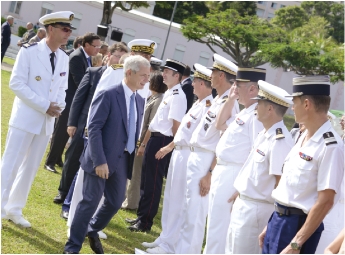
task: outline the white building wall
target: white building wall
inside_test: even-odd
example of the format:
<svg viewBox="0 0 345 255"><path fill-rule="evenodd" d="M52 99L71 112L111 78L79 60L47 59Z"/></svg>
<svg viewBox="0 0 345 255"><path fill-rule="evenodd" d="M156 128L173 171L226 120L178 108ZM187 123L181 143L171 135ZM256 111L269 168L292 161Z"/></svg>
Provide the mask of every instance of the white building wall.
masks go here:
<svg viewBox="0 0 345 255"><path fill-rule="evenodd" d="M71 37L75 37L90 32L96 33L98 24L100 24L102 13L102 3L91 1L83 1L79 2L75 1L24 1L19 14L9 13L10 1L1 1L1 15L5 17L10 14L15 17L15 25L13 31L17 29L19 25L25 24L29 21L36 23L40 17L42 7L46 3L53 7L52 12L69 10L75 12L80 19L79 28L72 33ZM125 12L119 9L116 9L112 18L112 22L111 26L119 28L125 33L128 29L130 32L128 36L132 36L136 39L142 38L160 40L158 49L153 53L156 57L161 58L166 37L169 25L169 21L153 16L149 14L136 11ZM212 66L212 57L213 53L206 45L198 43L194 41L188 41L181 33L179 24L173 23L170 33L163 59L172 58L174 56L183 56L181 61L190 66L197 62L201 61L203 65ZM267 74L266 81L283 88L290 93L292 92L292 79L296 74L289 72L283 72L282 68L276 69L271 68L268 64L261 66L267 69ZM331 86L331 97L332 95L331 109L344 110L344 83L341 82ZM230 58L220 48L215 47L216 52L226 58ZM105 40L110 44L114 43L108 38ZM176 49L180 51L175 53ZM180 52L185 50L183 54ZM206 56L210 56L208 60Z"/></svg>

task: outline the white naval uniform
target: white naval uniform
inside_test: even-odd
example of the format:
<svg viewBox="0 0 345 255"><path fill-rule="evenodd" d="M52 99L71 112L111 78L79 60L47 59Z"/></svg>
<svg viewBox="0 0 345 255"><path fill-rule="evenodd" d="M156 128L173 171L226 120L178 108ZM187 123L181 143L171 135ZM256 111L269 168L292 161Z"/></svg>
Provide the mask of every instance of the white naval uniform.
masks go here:
<svg viewBox="0 0 345 255"><path fill-rule="evenodd" d="M332 127L330 122L327 120L301 148L301 145L305 138L307 129L301 136L286 158L284 164L282 177L276 189L273 190L272 195L273 199L284 206L299 208L308 214L311 209L317 200L318 196L318 192L327 189L333 189L336 193L334 201L338 201L341 193L341 184L344 174L344 146L342 140ZM324 139L323 135L328 132L332 132L337 143L333 144L326 144L331 140Z"/></svg>
<svg viewBox="0 0 345 255"><path fill-rule="evenodd" d="M205 176L210 169L210 167L215 155L215 149L220 137L220 132L215 126L216 116L227 97L229 90L228 90L222 95L217 97L212 101L212 105L204 116L194 132L193 132L191 140L192 150L187 163L187 182L185 202L185 211L183 227L181 231L180 239L176 245L176 253L182 254L185 253L194 254L201 253L206 221L208 205L209 200L208 195L201 197L199 184L201 179ZM231 122L239 111L239 106L236 100L232 112L232 116L227 123Z"/></svg>
<svg viewBox="0 0 345 255"><path fill-rule="evenodd" d="M183 221L184 209L184 201L186 189L186 181L187 161L190 154L190 141L192 134L209 107L206 102L208 99L210 103L213 99L211 94L199 102L195 102L192 107L183 118L175 136L174 139L175 148L172 154L165 186L162 214L162 231L159 237L154 241L163 249L168 253L175 253L175 245L178 240Z"/></svg>
<svg viewBox="0 0 345 255"><path fill-rule="evenodd" d="M233 185L238 173L249 155L255 140L258 134L263 128L262 123L258 121L254 110L258 103L254 103L237 114L220 139L216 148L217 164L212 173L211 184L209 195L209 200L206 237L206 245L204 251L205 254L221 254L225 253L226 235L230 220L230 214L232 203L228 203L228 199L235 193L235 189Z"/></svg>
<svg viewBox="0 0 345 255"><path fill-rule="evenodd" d="M46 112L49 107L51 102L55 102L60 108L64 109L65 105L65 98L68 81L68 74L69 70L68 63L69 59L67 54L59 48L55 53L55 70L53 75L50 60L51 51L47 45L45 38L38 43L26 48L22 47L19 52L13 68L9 86L16 95L13 105L6 142L5 150L3 156L1 166L1 194L2 198L1 211L2 216L9 215L22 215L22 209L25 205L33 181L49 141L49 138L53 131L55 118L49 116Z"/></svg>
<svg viewBox="0 0 345 255"><path fill-rule="evenodd" d="M232 209L231 218L226 241L226 253L237 254L257 254L261 253L258 240L259 235L267 224L268 220L274 210L274 201L271 196L272 191L276 183L275 175L281 176L284 161L294 144L293 140L283 121L279 121L267 130L262 130L256 139L253 147L248 158L239 173L235 181L234 186L240 195L235 201ZM284 136L283 138L276 136L278 128Z"/></svg>

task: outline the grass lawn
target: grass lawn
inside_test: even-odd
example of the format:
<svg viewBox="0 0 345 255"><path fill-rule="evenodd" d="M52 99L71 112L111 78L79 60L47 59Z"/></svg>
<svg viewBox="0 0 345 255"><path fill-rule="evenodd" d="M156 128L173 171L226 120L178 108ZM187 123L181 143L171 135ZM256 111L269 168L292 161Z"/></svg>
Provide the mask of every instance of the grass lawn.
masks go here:
<svg viewBox="0 0 345 255"><path fill-rule="evenodd" d="M10 65L14 65L15 60L11 58L5 56L3 60L3 62L9 64ZM2 83L3 85L3 80Z"/></svg>
<svg viewBox="0 0 345 255"><path fill-rule="evenodd" d="M30 221L33 227L27 229L19 227L11 222L6 220L2 220L1 243L1 253L23 254L42 253L49 253L51 254L62 253L64 245L67 240L66 233L67 230L66 221L60 217L61 206L53 203L53 199L57 192L62 170L61 168L57 168L60 174L55 174L47 171L43 167L45 155L39 168L29 196L27 204L23 211L24 216ZM127 211L121 210L114 217L104 231L108 236L108 240L102 240L105 253L114 253L123 254L134 253L134 248L144 248L139 244L144 241L153 242L161 231L161 203L159 211L155 219L154 224L150 233L132 233L126 229L125 218L136 218L136 213L132 211ZM10 76L10 72L2 70L1 87L2 85L1 104L1 155L3 154L9 122L14 96L8 85ZM294 122L293 116L285 116L284 121L289 130ZM80 253L93 253L86 240ZM5 57L3 62L11 60Z"/></svg>

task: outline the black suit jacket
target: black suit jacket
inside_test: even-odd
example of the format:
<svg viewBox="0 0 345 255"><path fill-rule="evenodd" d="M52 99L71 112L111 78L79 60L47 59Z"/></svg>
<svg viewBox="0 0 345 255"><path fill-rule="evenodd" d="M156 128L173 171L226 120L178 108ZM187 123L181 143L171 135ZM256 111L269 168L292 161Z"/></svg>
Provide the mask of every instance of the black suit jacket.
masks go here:
<svg viewBox="0 0 345 255"><path fill-rule="evenodd" d="M64 108L70 108L73 98L80 83L88 67L87 59L86 58L82 48L80 47L71 54L70 53L69 60L69 71L68 84L68 88L66 91L66 107Z"/></svg>
<svg viewBox="0 0 345 255"><path fill-rule="evenodd" d="M11 40L11 30L10 25L7 21L2 24L1 35L1 41L2 45L9 45Z"/></svg>
<svg viewBox="0 0 345 255"><path fill-rule="evenodd" d="M77 134L79 131L83 131L85 127L89 110L91 103L95 90L104 71L106 70L107 66L100 67L91 67L87 69L85 74L77 90L73 99L69 114L67 126L73 126L78 127Z"/></svg>
<svg viewBox="0 0 345 255"><path fill-rule="evenodd" d="M187 102L187 109L186 114L192 106L194 102L194 96L193 91L192 80L188 77L182 84L181 82L182 89L184 92L186 96Z"/></svg>

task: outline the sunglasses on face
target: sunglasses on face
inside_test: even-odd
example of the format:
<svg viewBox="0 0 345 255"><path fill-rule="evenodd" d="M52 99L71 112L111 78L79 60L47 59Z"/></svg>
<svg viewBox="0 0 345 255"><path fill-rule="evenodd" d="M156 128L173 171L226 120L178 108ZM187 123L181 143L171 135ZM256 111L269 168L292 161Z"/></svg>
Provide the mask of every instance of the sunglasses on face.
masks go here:
<svg viewBox="0 0 345 255"><path fill-rule="evenodd" d="M65 27L59 27L53 26L54 28L58 28L62 30L63 32L68 33L69 33L73 31L69 28Z"/></svg>

